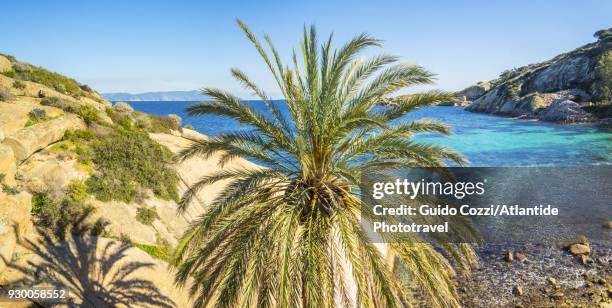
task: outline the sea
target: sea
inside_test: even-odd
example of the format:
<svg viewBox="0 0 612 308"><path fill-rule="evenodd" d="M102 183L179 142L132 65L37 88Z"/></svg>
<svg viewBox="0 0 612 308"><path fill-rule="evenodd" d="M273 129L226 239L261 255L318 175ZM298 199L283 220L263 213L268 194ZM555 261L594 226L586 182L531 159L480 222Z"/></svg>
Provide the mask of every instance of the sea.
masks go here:
<svg viewBox="0 0 612 308"><path fill-rule="evenodd" d="M397 122L426 118L442 121L451 127L453 133L447 137L433 134L420 134L414 137L416 141L447 146L465 155L470 161L470 166L494 167L517 166L571 166L594 165L612 165L612 127L581 124L559 124L507 118L485 114L468 112L462 108L437 106L421 108L406 115ZM187 116L185 109L199 102L175 101L128 102L135 110L158 115L178 114L182 119L182 125L191 125L201 133L212 136L239 130L249 130L248 126L242 125L234 120L218 116ZM261 101L248 101L257 110L266 110ZM288 112L283 101L276 101L284 112Z"/></svg>

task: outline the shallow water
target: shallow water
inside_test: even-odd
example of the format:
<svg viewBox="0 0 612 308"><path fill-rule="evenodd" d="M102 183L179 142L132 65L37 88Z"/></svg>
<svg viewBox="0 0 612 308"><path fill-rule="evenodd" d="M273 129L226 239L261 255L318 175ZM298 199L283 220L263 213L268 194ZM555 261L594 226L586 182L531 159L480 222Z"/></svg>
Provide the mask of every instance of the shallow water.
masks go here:
<svg viewBox="0 0 612 308"><path fill-rule="evenodd" d="M485 114L472 113L456 107L430 107L420 109L405 116L402 120L429 118L443 121L453 129L453 136L436 136L429 134L423 134L416 137L418 141L435 143L451 147L467 156L473 166L536 166L577 165L612 164L612 129L588 125L565 125L504 118ZM249 129L232 120L215 116L187 117L184 109L195 102L129 102L137 110L158 115L177 114L182 117L184 125L190 124L199 131L208 135L215 135L241 129ZM257 109L262 107L262 102L252 102Z"/></svg>

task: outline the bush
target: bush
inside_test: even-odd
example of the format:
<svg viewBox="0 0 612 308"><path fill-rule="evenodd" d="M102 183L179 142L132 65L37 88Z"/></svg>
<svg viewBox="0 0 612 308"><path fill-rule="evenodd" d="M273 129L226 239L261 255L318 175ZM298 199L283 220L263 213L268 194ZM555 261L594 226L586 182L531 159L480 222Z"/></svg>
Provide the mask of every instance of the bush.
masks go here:
<svg viewBox="0 0 612 308"><path fill-rule="evenodd" d="M2 191L7 194L10 195L15 195L19 193L19 191L17 187L12 186L3 183L2 186Z"/></svg>
<svg viewBox="0 0 612 308"><path fill-rule="evenodd" d="M180 126L180 117L176 116L177 117L172 117L168 116L168 117L153 115L149 115L151 126L149 129L151 132L158 133L168 133L172 130L179 130Z"/></svg>
<svg viewBox="0 0 612 308"><path fill-rule="evenodd" d="M126 113L129 112L133 112L134 110L130 105L124 102L117 102L113 107L114 110L118 112Z"/></svg>
<svg viewBox="0 0 612 308"><path fill-rule="evenodd" d="M85 201L88 198L87 187L83 181L77 180L72 180L68 186L68 196L71 200L79 202Z"/></svg>
<svg viewBox="0 0 612 308"><path fill-rule="evenodd" d="M113 109L110 107L106 107L105 110L105 112L107 116L112 118L115 114Z"/></svg>
<svg viewBox="0 0 612 308"><path fill-rule="evenodd" d="M15 96L12 94L6 89L0 89L0 101L2 101L7 102L12 100L15 99Z"/></svg>
<svg viewBox="0 0 612 308"><path fill-rule="evenodd" d="M155 209L153 208L144 207L141 207L137 209L137 211L136 220L146 225L151 225L158 217L158 215Z"/></svg>
<svg viewBox="0 0 612 308"><path fill-rule="evenodd" d="M188 125L184 126L184 128L192 130L196 130L195 129L191 124L186 124Z"/></svg>
<svg viewBox="0 0 612 308"><path fill-rule="evenodd" d="M173 125L178 129L180 126L182 121L181 117L175 114L169 114L168 117L169 118L174 122Z"/></svg>
<svg viewBox="0 0 612 308"><path fill-rule="evenodd" d="M88 192L94 195L101 201L120 200L128 203L133 201L139 189L151 189L156 196L168 200L178 200L178 193L177 189L178 177L174 170L170 169L167 164L171 157L169 150L150 139L147 133L141 130L129 130L120 128L107 139L93 144L93 161L100 174L95 174L87 180Z"/></svg>
<svg viewBox="0 0 612 308"><path fill-rule="evenodd" d="M55 107L61 109L66 112L74 113L77 111L76 104L72 102L58 98L59 97L46 97L41 100L41 105Z"/></svg>
<svg viewBox="0 0 612 308"><path fill-rule="evenodd" d="M91 87L85 84L79 84L80 89L86 92L94 93L92 92L94 92L91 88Z"/></svg>
<svg viewBox="0 0 612 308"><path fill-rule="evenodd" d="M86 94L80 87L80 85L73 79L69 78L57 73L51 72L43 68L33 66L29 64L19 62L14 64L14 70L10 74L12 78L29 81L45 85L62 93L77 97Z"/></svg>
<svg viewBox="0 0 612 308"><path fill-rule="evenodd" d="M607 51L600 56L595 66L596 83L598 87L599 96L605 100L612 101L612 51Z"/></svg>
<svg viewBox="0 0 612 308"><path fill-rule="evenodd" d="M84 105L79 109L78 114L84 121L88 126L98 121L100 117L100 116L97 109L90 105Z"/></svg>
<svg viewBox="0 0 612 308"><path fill-rule="evenodd" d="M80 222L83 223L80 220L92 213L94 208L80 201L74 200L71 197L54 199L45 193L37 193L32 196L32 212L37 218L37 224L42 227L47 229L51 232L54 232L60 234L68 227Z"/></svg>
<svg viewBox="0 0 612 308"><path fill-rule="evenodd" d="M22 81L18 80L15 80L12 85L14 88L22 90L25 89L26 85Z"/></svg>
<svg viewBox="0 0 612 308"><path fill-rule="evenodd" d="M34 108L33 110L28 113L29 119L26 123L24 127L28 127L45 121L48 120L48 117L45 110L43 109L38 108Z"/></svg>

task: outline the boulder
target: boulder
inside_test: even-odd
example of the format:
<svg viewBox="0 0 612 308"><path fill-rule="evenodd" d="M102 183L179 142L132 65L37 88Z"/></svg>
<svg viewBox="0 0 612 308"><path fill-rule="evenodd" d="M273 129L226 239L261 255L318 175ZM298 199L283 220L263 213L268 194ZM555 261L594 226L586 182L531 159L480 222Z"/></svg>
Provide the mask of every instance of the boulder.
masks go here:
<svg viewBox="0 0 612 308"><path fill-rule="evenodd" d="M28 104L12 104L0 102L0 130L4 135L5 139L9 135L23 128L29 119L29 113L32 109L32 106Z"/></svg>
<svg viewBox="0 0 612 308"><path fill-rule="evenodd" d="M585 112L577 102L570 100L560 100L555 102L549 107L544 110L537 115L538 118L545 121L558 122L584 122L588 121L593 120L592 116Z"/></svg>
<svg viewBox="0 0 612 308"><path fill-rule="evenodd" d="M200 133L195 130L190 129L186 128L183 128L181 133L183 138L191 140L201 140L206 139L206 136Z"/></svg>
<svg viewBox="0 0 612 308"><path fill-rule="evenodd" d="M480 97L490 89L491 87L490 83L482 83L482 82L464 89L456 93L457 97L463 97L468 101L472 101L479 98Z"/></svg>
<svg viewBox="0 0 612 308"><path fill-rule="evenodd" d="M569 252L573 254L574 255L586 255L590 254L591 250L589 245L587 244L574 244L570 246L569 247Z"/></svg>
<svg viewBox="0 0 612 308"><path fill-rule="evenodd" d="M0 55L0 73L6 72L12 70L12 63L4 56Z"/></svg>
<svg viewBox="0 0 612 308"><path fill-rule="evenodd" d="M46 147L51 144L56 142L62 139L66 130L72 129L83 128L84 124L76 115L68 114L59 118L41 123L27 128L21 129L5 138L4 143L12 148L16 159L19 163L24 160L37 151Z"/></svg>

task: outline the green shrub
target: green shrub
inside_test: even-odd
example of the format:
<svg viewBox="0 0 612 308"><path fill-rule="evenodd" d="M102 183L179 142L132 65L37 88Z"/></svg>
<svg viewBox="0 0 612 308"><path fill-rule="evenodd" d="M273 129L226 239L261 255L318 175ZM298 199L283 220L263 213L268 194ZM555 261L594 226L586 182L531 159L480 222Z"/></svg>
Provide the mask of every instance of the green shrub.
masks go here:
<svg viewBox="0 0 612 308"><path fill-rule="evenodd" d="M113 107L114 110L121 113L130 113L134 111L134 109L128 103L122 102L117 102Z"/></svg>
<svg viewBox="0 0 612 308"><path fill-rule="evenodd" d="M174 170L170 169L167 164L171 157L170 151L150 139L147 133L141 130L135 130L119 129L109 137L99 142L93 144L93 162L100 173L94 175L87 180L88 192L94 195L101 201L118 200L129 202L133 201L139 189L143 188L152 190L155 195L166 200L178 200L178 193L177 189L178 177Z"/></svg>
<svg viewBox="0 0 612 308"><path fill-rule="evenodd" d="M57 73L51 72L43 68L24 63L17 62L13 66L14 70L10 72L5 72L4 74L12 78L33 82L45 85L56 90L61 93L77 97L86 95L89 93L82 90L79 84L73 79L69 78Z"/></svg>
<svg viewBox="0 0 612 308"><path fill-rule="evenodd" d="M99 120L100 116L97 109L90 105L84 105L79 108L78 114L84 121L87 125L91 125Z"/></svg>
<svg viewBox="0 0 612 308"><path fill-rule="evenodd" d="M29 119L26 123L24 127L28 127L45 121L49 119L45 110L43 109L38 108L34 108L33 110L28 113Z"/></svg>
<svg viewBox="0 0 612 308"><path fill-rule="evenodd" d="M2 191L7 194L11 195L15 195L19 193L19 191L17 187L8 185L3 183L2 186Z"/></svg>
<svg viewBox="0 0 612 308"><path fill-rule="evenodd" d="M0 182L1 184L4 180L6 176L4 173L0 173Z"/></svg>
<svg viewBox="0 0 612 308"><path fill-rule="evenodd" d="M6 89L0 88L0 101L2 101L7 102L12 100L15 99L15 96L8 91L8 89Z"/></svg>
<svg viewBox="0 0 612 308"><path fill-rule="evenodd" d="M114 115L114 110L110 107L106 107L105 110L105 112L107 116L112 118Z"/></svg>
<svg viewBox="0 0 612 308"><path fill-rule="evenodd" d="M50 204L51 204L52 200L49 198L47 194L43 193L37 193L32 196L32 205L31 212L37 214L39 214L42 210L42 209Z"/></svg>
<svg viewBox="0 0 612 308"><path fill-rule="evenodd" d="M121 234L119 238L119 242L120 241L124 244L128 246L133 246L133 242L131 238L128 234L122 233Z"/></svg>
<svg viewBox="0 0 612 308"><path fill-rule="evenodd" d="M180 126L180 118L176 119L178 118L168 116L168 117L161 116L155 115L149 115L151 125L149 130L154 133L168 133L172 130L179 130Z"/></svg>
<svg viewBox="0 0 612 308"><path fill-rule="evenodd" d="M595 73L597 81L596 82L598 86L599 90L599 96L605 100L612 101L612 50L604 53L600 56L595 66Z"/></svg>
<svg viewBox="0 0 612 308"><path fill-rule="evenodd" d="M66 112L74 113L77 111L76 104L72 102L56 97L46 97L41 100L41 105L55 107L61 109Z"/></svg>
<svg viewBox="0 0 612 308"><path fill-rule="evenodd" d="M76 144L82 140L86 141L90 141L94 139L95 137L94 133L89 130L83 129L78 129L76 130L69 130L65 131L64 135L64 139L72 142Z"/></svg>
<svg viewBox="0 0 612 308"><path fill-rule="evenodd" d="M87 187L83 181L77 180L72 180L68 186L68 196L71 200L79 202L85 201L88 197L89 195L87 192Z"/></svg>
<svg viewBox="0 0 612 308"><path fill-rule="evenodd" d="M184 126L184 128L192 130L196 130L195 129L191 124L188 124Z"/></svg>
<svg viewBox="0 0 612 308"><path fill-rule="evenodd" d="M32 212L37 219L37 225L46 228L52 232L57 232L59 233L67 227L79 222L79 220L85 216L87 216L94 211L94 208L80 201L73 200L70 197L66 198L54 199L44 193L33 194L32 201Z"/></svg>
<svg viewBox="0 0 612 308"><path fill-rule="evenodd" d="M25 89L26 85L22 81L18 80L15 80L12 85L14 88L22 90Z"/></svg>
<svg viewBox="0 0 612 308"><path fill-rule="evenodd" d="M151 225L158 217L158 215L155 209L153 208L143 207L137 208L137 212L136 219L143 224L147 225Z"/></svg>

